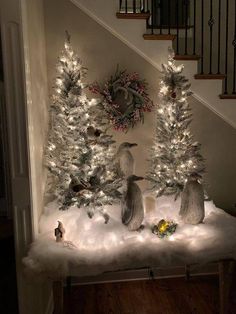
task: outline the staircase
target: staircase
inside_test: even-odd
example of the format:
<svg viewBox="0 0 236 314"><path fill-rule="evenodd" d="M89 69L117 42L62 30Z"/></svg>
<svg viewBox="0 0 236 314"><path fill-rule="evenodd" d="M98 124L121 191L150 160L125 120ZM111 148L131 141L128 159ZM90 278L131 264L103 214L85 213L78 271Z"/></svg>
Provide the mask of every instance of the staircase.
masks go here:
<svg viewBox="0 0 236 314"><path fill-rule="evenodd" d="M185 66L184 73L191 83L192 93L195 98L213 111L228 123L236 128L236 56L236 5L235 0L136 0L129 1L125 0L101 0L97 1L91 0L71 0L73 3L144 58L159 70L162 63L167 61L168 47L173 46L176 53L176 60Z"/></svg>

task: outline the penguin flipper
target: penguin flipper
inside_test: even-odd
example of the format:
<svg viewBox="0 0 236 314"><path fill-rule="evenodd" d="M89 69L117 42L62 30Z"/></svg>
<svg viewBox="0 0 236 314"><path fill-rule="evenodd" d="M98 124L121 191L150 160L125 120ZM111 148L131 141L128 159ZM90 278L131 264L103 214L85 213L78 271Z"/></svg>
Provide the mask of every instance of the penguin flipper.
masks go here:
<svg viewBox="0 0 236 314"><path fill-rule="evenodd" d="M121 214L122 218L122 223L126 225L131 221L132 217L132 211L130 207L129 208L129 203L130 203L128 199L127 201L127 197L125 197L122 202L122 210Z"/></svg>
<svg viewBox="0 0 236 314"><path fill-rule="evenodd" d="M132 218L132 214L130 209L126 207L122 212L122 223L126 225L130 223L128 222L130 222Z"/></svg>

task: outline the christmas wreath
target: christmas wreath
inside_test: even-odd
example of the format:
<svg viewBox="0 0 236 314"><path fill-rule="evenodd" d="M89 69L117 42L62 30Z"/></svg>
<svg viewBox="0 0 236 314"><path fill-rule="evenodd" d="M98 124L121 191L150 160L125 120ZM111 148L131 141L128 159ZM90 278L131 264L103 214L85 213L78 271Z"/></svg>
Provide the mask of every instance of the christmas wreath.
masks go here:
<svg viewBox="0 0 236 314"><path fill-rule="evenodd" d="M130 74L125 71L121 71L117 68L115 75L113 76L101 87L97 82L91 85L90 89L93 93L101 95L104 98L103 107L107 115L108 119L113 126L115 130L119 130L127 132L129 128L133 127L138 122L144 122L144 112L149 112L152 110L153 104L148 95L147 90L147 84L145 80L140 79L138 73L134 73Z"/></svg>

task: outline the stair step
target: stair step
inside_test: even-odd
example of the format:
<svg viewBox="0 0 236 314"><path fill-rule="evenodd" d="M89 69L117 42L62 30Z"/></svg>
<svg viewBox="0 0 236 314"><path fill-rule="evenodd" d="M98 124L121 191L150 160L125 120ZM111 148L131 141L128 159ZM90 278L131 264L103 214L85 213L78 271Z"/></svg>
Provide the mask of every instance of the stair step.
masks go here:
<svg viewBox="0 0 236 314"><path fill-rule="evenodd" d="M144 34L143 37L146 40L172 40L172 42L175 38L175 35L167 34Z"/></svg>
<svg viewBox="0 0 236 314"><path fill-rule="evenodd" d="M197 55L175 55L174 59L177 60L189 60L189 61L193 60L197 60L201 59L201 56Z"/></svg>
<svg viewBox="0 0 236 314"><path fill-rule="evenodd" d="M226 75L222 74L197 74L193 77L195 77L195 79L218 79L222 80L226 78Z"/></svg>
<svg viewBox="0 0 236 314"><path fill-rule="evenodd" d="M175 25L160 25L162 26L158 25L147 25L147 29L162 29L166 30L170 29L175 30L175 33L177 29L180 30L185 30L186 28L186 26L184 25L180 26L182 25L177 26ZM190 25L188 26L187 27L188 31L189 29L193 29L195 27L191 25Z"/></svg>
<svg viewBox="0 0 236 314"><path fill-rule="evenodd" d="M221 98L219 99L236 99L236 94L222 94L218 96Z"/></svg>
<svg viewBox="0 0 236 314"><path fill-rule="evenodd" d="M116 15L117 18L122 19L142 19L146 20L150 17L150 13L123 13L117 12Z"/></svg>

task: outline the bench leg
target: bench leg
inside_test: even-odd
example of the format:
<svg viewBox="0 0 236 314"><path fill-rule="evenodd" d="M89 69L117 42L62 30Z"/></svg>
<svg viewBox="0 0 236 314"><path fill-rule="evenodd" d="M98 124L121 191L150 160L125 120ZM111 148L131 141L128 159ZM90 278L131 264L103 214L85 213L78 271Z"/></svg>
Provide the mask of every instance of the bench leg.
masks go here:
<svg viewBox="0 0 236 314"><path fill-rule="evenodd" d="M69 275L66 279L66 284L67 292L70 293L71 289L71 278Z"/></svg>
<svg viewBox="0 0 236 314"><path fill-rule="evenodd" d="M63 314L63 282L62 280L58 280L53 282L53 292L54 310L54 314Z"/></svg>
<svg viewBox="0 0 236 314"><path fill-rule="evenodd" d="M230 290L232 283L232 279L234 267L234 261L222 261L220 262L219 263L219 282L220 302L220 314L228 314L229 312L229 306Z"/></svg>

